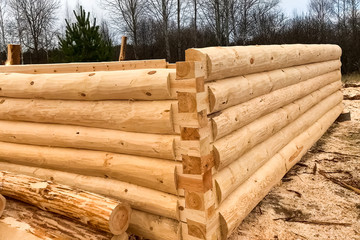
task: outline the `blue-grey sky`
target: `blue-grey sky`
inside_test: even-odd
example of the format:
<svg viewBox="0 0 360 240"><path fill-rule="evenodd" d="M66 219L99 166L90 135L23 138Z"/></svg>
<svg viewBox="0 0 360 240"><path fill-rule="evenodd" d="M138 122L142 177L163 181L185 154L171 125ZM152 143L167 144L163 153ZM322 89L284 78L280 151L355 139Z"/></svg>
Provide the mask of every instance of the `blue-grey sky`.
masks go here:
<svg viewBox="0 0 360 240"><path fill-rule="evenodd" d="M101 17L106 16L101 8L100 4L101 0L61 0L61 1L63 12L65 11L65 6L67 1L68 3L69 9L71 10L76 6L77 2L84 6L87 11L95 12L97 16L101 18ZM284 11L288 16L292 16L295 12L299 14L306 11L308 4L308 0L281 0L280 6L282 7Z"/></svg>

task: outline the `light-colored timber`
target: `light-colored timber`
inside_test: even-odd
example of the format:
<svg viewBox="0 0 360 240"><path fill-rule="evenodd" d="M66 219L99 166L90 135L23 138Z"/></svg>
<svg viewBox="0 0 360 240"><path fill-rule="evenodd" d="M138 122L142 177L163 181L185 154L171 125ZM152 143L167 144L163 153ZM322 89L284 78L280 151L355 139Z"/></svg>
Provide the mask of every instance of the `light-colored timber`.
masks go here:
<svg viewBox="0 0 360 240"><path fill-rule="evenodd" d="M19 98L51 99L66 100L166 100L171 99L170 92L170 81L169 74L175 71L168 69L143 69L139 70L117 71L88 72L84 73L48 74L30 74L8 73L0 73L0 96L4 97Z"/></svg>
<svg viewBox="0 0 360 240"><path fill-rule="evenodd" d="M170 134L174 133L174 129L172 117L172 105L173 101L76 101L56 100L26 99L0 98L0 119L4 120L19 121L66 124L111 129L134 132L151 133Z"/></svg>
<svg viewBox="0 0 360 240"><path fill-rule="evenodd" d="M5 208L6 204L6 198L0 194L0 217L1 217Z"/></svg>
<svg viewBox="0 0 360 240"><path fill-rule="evenodd" d="M263 142L257 145L238 159L217 173L218 174L214 177L218 199L219 203L223 201L239 186L269 159L296 137L312 125L325 114L330 110L341 103L342 99L342 95L340 91L338 91L328 98L325 99L316 105L299 117L294 121Z"/></svg>
<svg viewBox="0 0 360 240"><path fill-rule="evenodd" d="M129 238L128 234L126 233L124 233L120 235L115 235L110 239L113 240L128 240Z"/></svg>
<svg viewBox="0 0 360 240"><path fill-rule="evenodd" d="M216 112L247 101L260 96L297 83L340 69L341 63L338 59L330 61L286 68L265 72L248 75L229 78L219 81L207 83L205 86L209 88L209 96L210 112Z"/></svg>
<svg viewBox="0 0 360 240"><path fill-rule="evenodd" d="M262 117L220 139L213 144L216 165L218 168L222 168L239 158L239 157L259 143L267 139L300 116L312 107L322 101L329 103L337 102L343 99L342 93L338 91L341 87L341 82L337 81L318 90L296 101Z"/></svg>
<svg viewBox="0 0 360 240"><path fill-rule="evenodd" d="M46 181L36 178L24 175L11 173L12 172L0 171L1 186L0 193L4 195L30 204L45 210L53 212L62 215L104 231L117 235L124 233L127 229L130 223L131 211L130 205L95 194L77 189L76 190L65 185L56 184L50 181Z"/></svg>
<svg viewBox="0 0 360 240"><path fill-rule="evenodd" d="M116 130L68 125L35 123L28 122L6 121L0 120L0 141L5 142L45 146L72 148L104 151L125 154L174 160L176 157L176 151L179 151L180 145L175 143L180 137L176 135L167 135L149 134L128 132Z"/></svg>
<svg viewBox="0 0 360 240"><path fill-rule="evenodd" d="M135 210L132 211L131 222L128 231L139 236L142 236L148 239L159 240L168 240L181 239L180 222L175 220L162 217L154 215L148 214Z"/></svg>
<svg viewBox="0 0 360 240"><path fill-rule="evenodd" d="M74 73L89 72L108 71L131 70L137 69L166 68L166 62L164 58L160 60L148 60L126 61L103 62L81 63L71 63L49 64L34 64L30 65L8 66L0 66L0 73L19 73L36 74L59 73Z"/></svg>
<svg viewBox="0 0 360 240"><path fill-rule="evenodd" d="M21 64L21 47L20 45L12 44L8 44L8 48L7 59L6 64L9 65L17 65Z"/></svg>
<svg viewBox="0 0 360 240"><path fill-rule="evenodd" d="M169 193L177 194L175 178L176 167L182 164L167 160L143 157L110 153L106 152L74 149L37 146L0 142L0 161L37 167L43 168L47 168L92 176L109 178L127 182L157 190Z"/></svg>
<svg viewBox="0 0 360 240"><path fill-rule="evenodd" d="M336 45L306 45L297 44L293 45L278 45L256 46L215 47L204 48L200 49L187 49L185 55L186 61L201 61L205 74L206 81L217 80L236 76L240 76L248 74L274 70L276 69L312 63L339 59L341 55L342 51L340 47Z"/></svg>
<svg viewBox="0 0 360 240"><path fill-rule="evenodd" d="M301 158L307 151L322 135L331 125L341 112L343 108L342 103L332 109L324 115L314 124L304 132L288 144L278 153L269 160L227 198L221 205L219 209L222 231L222 239L225 240L231 233L243 220L271 189L276 184L277 184L286 173L290 167L300 160ZM290 161L291 165L288 164Z"/></svg>
<svg viewBox="0 0 360 240"><path fill-rule="evenodd" d="M130 204L133 209L154 214L173 219L179 219L179 205L178 201L180 201L181 197L132 184L111 179L87 176L49 169L26 166L0 162L0 170L7 171L27 175L65 185L113 198Z"/></svg>
<svg viewBox="0 0 360 240"><path fill-rule="evenodd" d="M121 45L119 59L119 61L124 61L126 58L126 50L127 42L127 38L126 36L122 36Z"/></svg>
<svg viewBox="0 0 360 240"><path fill-rule="evenodd" d="M89 226L62 216L48 211L44 211L31 205L9 198L7 207L2 218L0 218L0 239L3 240L53 240L66 239L89 240L108 240L111 238L112 234L98 230Z"/></svg>
<svg viewBox="0 0 360 240"><path fill-rule="evenodd" d="M334 71L329 73L319 76L297 84L286 87L262 96L253 99L244 103L226 109L212 119L213 133L214 141L244 126L258 118L290 103L315 91L325 86L341 79L341 75L340 71Z"/></svg>

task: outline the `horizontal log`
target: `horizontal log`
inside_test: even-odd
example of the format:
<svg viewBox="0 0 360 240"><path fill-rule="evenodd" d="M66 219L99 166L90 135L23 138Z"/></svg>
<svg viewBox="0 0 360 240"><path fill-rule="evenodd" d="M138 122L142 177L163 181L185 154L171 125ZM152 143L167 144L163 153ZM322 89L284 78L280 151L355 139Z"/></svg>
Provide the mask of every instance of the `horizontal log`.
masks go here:
<svg viewBox="0 0 360 240"><path fill-rule="evenodd" d="M6 205L6 201L5 197L0 194L0 218L2 215Z"/></svg>
<svg viewBox="0 0 360 240"><path fill-rule="evenodd" d="M54 183L50 181L45 181L41 179L19 174L15 174L7 171L0 171L1 188L0 193L4 195L30 204L47 211L53 212L91 226L97 229L117 235L123 234L127 229L130 223L131 209L129 204L121 202L92 193L71 188L67 186Z"/></svg>
<svg viewBox="0 0 360 240"><path fill-rule="evenodd" d="M0 119L5 120L65 124L104 128L109 129L115 129L124 131L148 133L170 134L174 133L174 128L172 120L172 101L80 101L52 100L30 99L22 99L2 98L0 101Z"/></svg>
<svg viewBox="0 0 360 240"><path fill-rule="evenodd" d="M218 169L224 168L226 166L237 159L247 151L259 143L267 139L284 127L296 119L312 107L317 104L325 98L325 102L337 102L343 98L342 93L338 91L341 87L341 81L337 81L320 89L296 101L262 117L220 139L213 144L216 165Z"/></svg>
<svg viewBox="0 0 360 240"><path fill-rule="evenodd" d="M0 96L14 98L33 98L46 99L69 100L163 100L171 99L170 92L170 81L169 74L176 70L160 69L144 69L140 70L114 71L56 74L30 74L8 73L0 73Z"/></svg>
<svg viewBox="0 0 360 240"><path fill-rule="evenodd" d="M0 218L0 239L7 240L48 240L71 239L102 240L108 240L111 238L112 234L104 232L72 220L57 214L41 210L38 208L9 198L8 201L7 207L2 218Z"/></svg>
<svg viewBox="0 0 360 240"><path fill-rule="evenodd" d="M225 47L212 47L197 49L188 49L185 54L186 61L198 61L202 63L205 73L206 81L216 80L231 77L267 71L312 63L339 59L342 52L340 47L336 45L327 45L323 44L319 45L309 45L296 44L292 45L243 46Z"/></svg>
<svg viewBox="0 0 360 240"><path fill-rule="evenodd" d="M334 107L338 105L342 100L342 96L340 90L338 92L325 99L316 105L299 117L294 121L263 142L257 145L232 163L217 173L214 178L219 202L223 201L239 186L269 159L296 137L312 125L325 114Z"/></svg>
<svg viewBox="0 0 360 240"><path fill-rule="evenodd" d="M49 64L36 64L13 66L0 66L0 73L18 73L35 74L58 73L74 73L89 72L108 71L131 70L138 69L161 68L166 68L166 61L163 59L159 60L146 60L130 61L126 61L118 62L120 61L108 62L102 62L80 63L71 63Z"/></svg>
<svg viewBox="0 0 360 240"><path fill-rule="evenodd" d="M162 217L155 215L148 214L137 210L133 210L131 218L131 222L128 231L138 236L144 237L145 239L160 240L168 240L181 239L180 232L180 222L175 220Z"/></svg>
<svg viewBox="0 0 360 240"><path fill-rule="evenodd" d="M209 92L210 112L216 112L247 101L260 96L297 83L340 69L342 63L338 60L334 60L330 61L286 68L267 72L229 78L220 81L212 82L205 84L208 88Z"/></svg>
<svg viewBox="0 0 360 240"><path fill-rule="evenodd" d="M127 132L117 130L94 128L69 125L35 123L27 122L5 121L0 120L0 141L7 142L25 144L46 146L72 148L95 150L134 155L141 156L167 159L174 160L176 157L176 152L179 147L176 140L181 138L175 135L164 135Z"/></svg>
<svg viewBox="0 0 360 240"><path fill-rule="evenodd" d="M178 201L181 197L128 183L116 180L82 175L71 173L48 169L26 166L0 162L0 170L13 172L55 182L60 184L64 184L69 186L113 198L130 204L133 209L173 219L179 219L178 206Z"/></svg>
<svg viewBox="0 0 360 240"><path fill-rule="evenodd" d="M238 188L223 202L219 208L221 225L222 239L226 239L251 211L265 196L271 189L274 185L278 183L288 170L291 165L287 165L290 161L292 165L299 161L301 158L314 143L324 134L341 112L343 108L342 103L332 109L318 120L318 121L288 144L278 153L269 160ZM294 143L296 146L294 149Z"/></svg>
<svg viewBox="0 0 360 240"><path fill-rule="evenodd" d="M271 112L311 93L325 86L341 79L341 75L340 71L334 71L291 86L286 87L262 96L258 97L246 102L229 108L215 115L212 119L213 132L214 140L221 138L257 119Z"/></svg>
<svg viewBox="0 0 360 240"><path fill-rule="evenodd" d="M173 161L143 157L119 154L97 151L84 150L61 148L37 146L0 142L0 161L43 168L66 171L90 176L110 178L169 193L177 194L175 179L176 166L182 165Z"/></svg>

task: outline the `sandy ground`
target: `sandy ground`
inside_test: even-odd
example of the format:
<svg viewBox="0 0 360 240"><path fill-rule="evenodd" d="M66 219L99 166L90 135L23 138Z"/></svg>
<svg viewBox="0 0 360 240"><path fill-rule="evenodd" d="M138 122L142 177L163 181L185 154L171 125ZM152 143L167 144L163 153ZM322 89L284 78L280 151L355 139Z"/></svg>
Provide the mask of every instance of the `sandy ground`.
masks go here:
<svg viewBox="0 0 360 240"><path fill-rule="evenodd" d="M255 239L262 240L279 239L283 240L300 239L316 239L355 240L360 239L360 194L355 192L360 188L360 85L355 84L343 89L344 98L353 100L344 100L345 108L351 111L351 121L334 123L328 131L304 157L301 161L290 170L282 180L282 182L269 193L248 216L228 240L242 240Z"/></svg>

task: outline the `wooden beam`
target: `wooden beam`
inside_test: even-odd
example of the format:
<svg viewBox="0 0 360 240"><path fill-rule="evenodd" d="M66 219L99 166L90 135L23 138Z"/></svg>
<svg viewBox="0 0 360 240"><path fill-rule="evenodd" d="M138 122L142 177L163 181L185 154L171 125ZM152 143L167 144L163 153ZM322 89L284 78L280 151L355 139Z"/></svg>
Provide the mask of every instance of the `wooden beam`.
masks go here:
<svg viewBox="0 0 360 240"><path fill-rule="evenodd" d="M124 61L126 57L126 50L127 38L126 36L122 36L121 45L119 60L120 61Z"/></svg>
<svg viewBox="0 0 360 240"><path fill-rule="evenodd" d="M10 173L3 170L0 174L1 186L0 193L4 195L30 204L38 207L41 209L62 215L104 231L117 235L124 233L129 226L131 214L131 209L128 204L117 201L95 194L77 189L73 189L65 185L56 184L50 181L46 181L36 178L24 175Z"/></svg>
<svg viewBox="0 0 360 240"><path fill-rule="evenodd" d="M175 70L161 69L142 69L140 70L116 71L111 71L79 73L53 74L36 74L0 73L0 96L15 98L33 98L46 99L69 100L166 100L171 99L170 84L170 80L169 75Z"/></svg>
<svg viewBox="0 0 360 240"><path fill-rule="evenodd" d="M216 115L212 118L213 134L214 140L219 139L263 116L280 108L325 86L341 79L341 71L334 71L308 80L294 85L289 86L259 97L253 99L244 103L228 108Z"/></svg>
<svg viewBox="0 0 360 240"><path fill-rule="evenodd" d="M319 45L310 45L295 44L291 45L246 46L224 47L211 47L199 49L190 49L186 50L186 61L200 61L205 72L205 77L206 81L218 80L230 77L239 76L267 71L312 63L339 59L341 55L342 51L340 47L336 45L327 45L323 44Z"/></svg>
<svg viewBox="0 0 360 240"><path fill-rule="evenodd" d="M17 73L36 74L59 73L74 73L91 72L108 71L131 70L141 69L166 68L166 62L164 58L159 60L144 60L126 61L118 62L120 61L106 62L78 63L70 63L48 64L34 64L14 66L0 66L0 73Z"/></svg>
<svg viewBox="0 0 360 240"><path fill-rule="evenodd" d="M6 205L6 201L5 197L0 194L0 217L1 217L4 211Z"/></svg>
<svg viewBox="0 0 360 240"><path fill-rule="evenodd" d="M8 51L6 65L20 65L21 63L21 46L19 45L12 44L8 44Z"/></svg>
<svg viewBox="0 0 360 240"><path fill-rule="evenodd" d="M98 177L102 177L114 179L173 194L177 194L175 179L176 167L181 164L174 161L128 155L116 154L107 152L61 148L17 144L0 142L0 161L43 168L47 168Z"/></svg>

